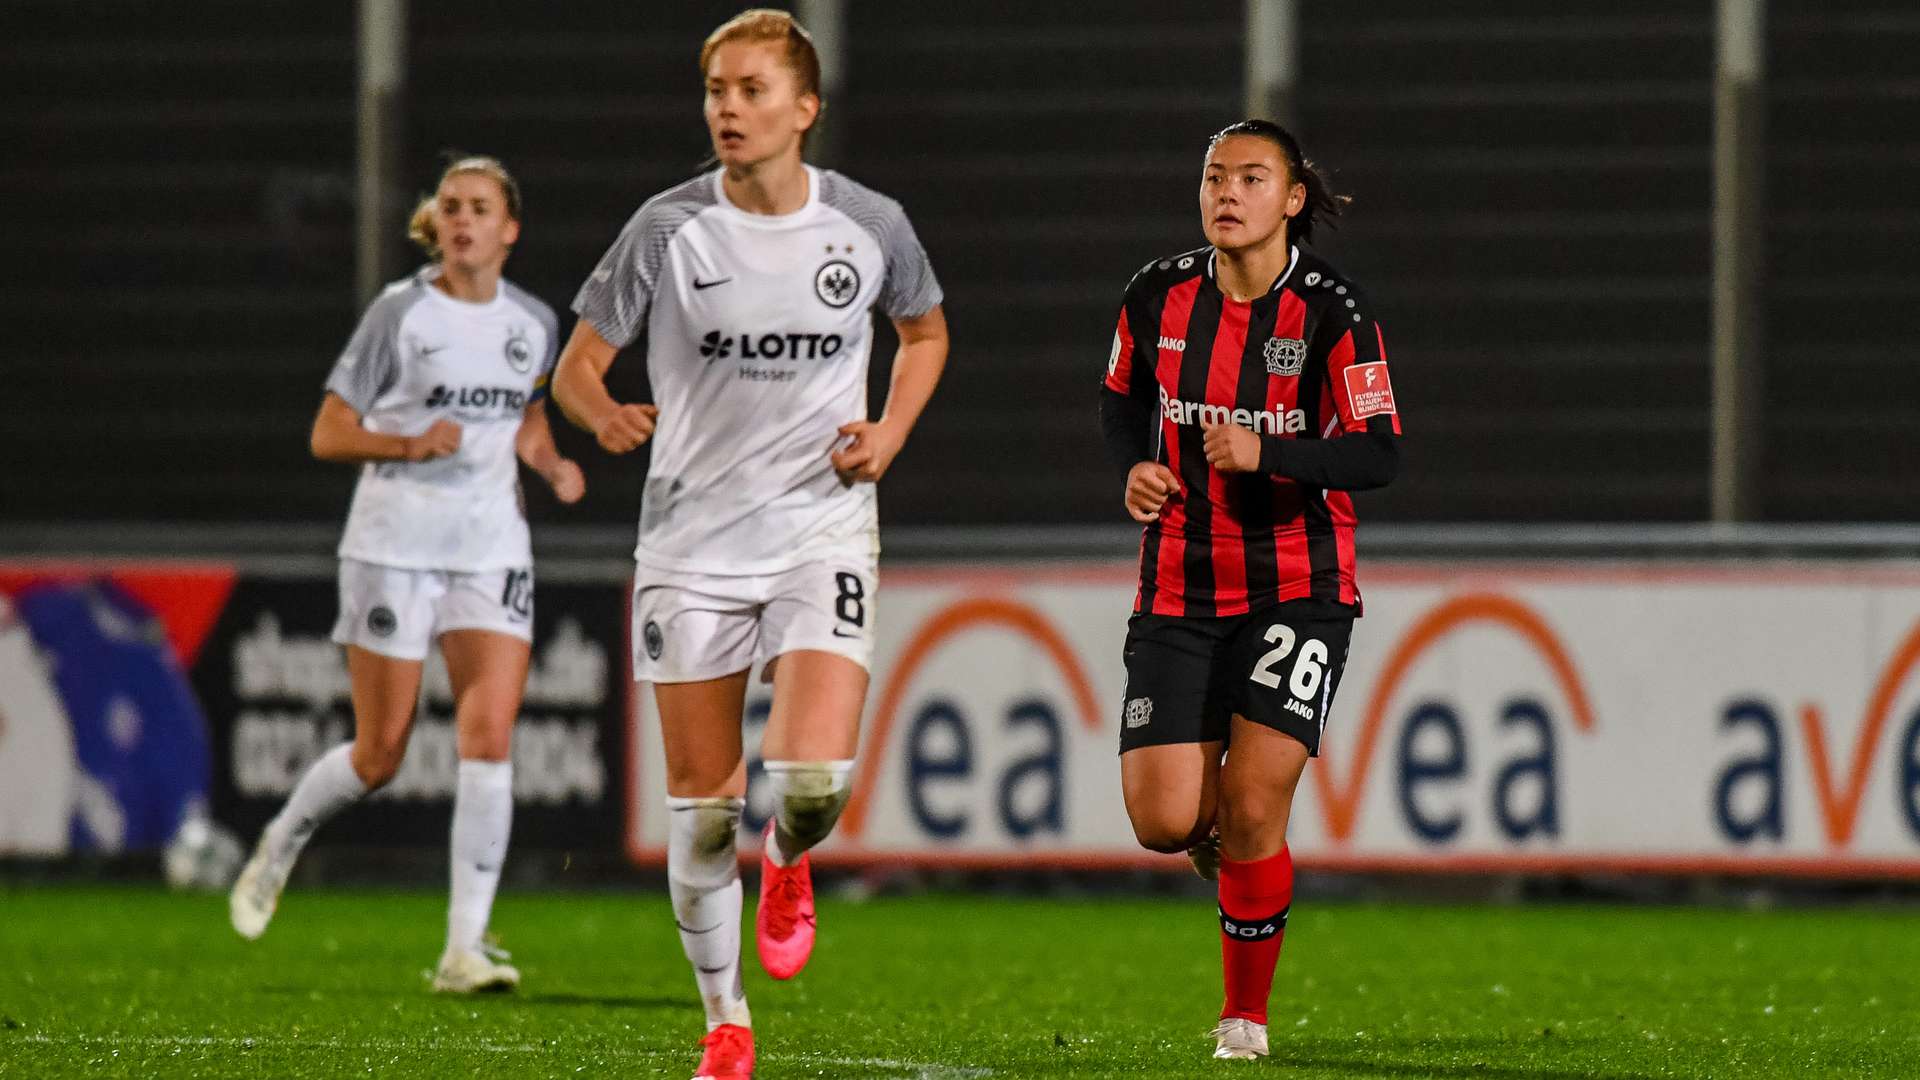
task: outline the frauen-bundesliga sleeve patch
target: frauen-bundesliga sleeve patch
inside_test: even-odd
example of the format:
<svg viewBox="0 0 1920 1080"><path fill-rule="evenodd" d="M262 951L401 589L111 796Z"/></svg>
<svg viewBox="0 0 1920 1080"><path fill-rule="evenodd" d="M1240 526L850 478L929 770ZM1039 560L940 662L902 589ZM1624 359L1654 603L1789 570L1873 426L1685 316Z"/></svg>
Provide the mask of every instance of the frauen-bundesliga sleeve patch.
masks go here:
<svg viewBox="0 0 1920 1080"><path fill-rule="evenodd" d="M1378 361L1349 366L1344 372L1352 419L1358 421L1377 415L1393 415L1397 413L1386 362Z"/></svg>

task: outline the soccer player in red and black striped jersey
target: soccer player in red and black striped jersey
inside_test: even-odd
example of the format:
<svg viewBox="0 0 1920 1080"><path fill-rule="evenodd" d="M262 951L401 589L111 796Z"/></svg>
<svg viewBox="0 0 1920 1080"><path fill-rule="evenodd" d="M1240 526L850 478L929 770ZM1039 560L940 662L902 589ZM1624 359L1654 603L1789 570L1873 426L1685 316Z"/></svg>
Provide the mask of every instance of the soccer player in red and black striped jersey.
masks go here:
<svg viewBox="0 0 1920 1080"><path fill-rule="evenodd" d="M1293 873L1285 832L1295 787L1319 743L1361 603L1355 572L1353 491L1385 486L1398 472L1400 426L1381 332L1365 295L1331 265L1304 249L1317 217L1337 215L1346 200L1332 195L1290 133L1269 121L1248 120L1224 128L1210 143L1198 196L1207 247L1147 264L1126 290L1101 396L1102 423L1114 462L1127 472L1125 506L1144 528L1140 587L1125 646L1128 680L1122 723L1121 769L1126 806L1140 844L1158 851L1188 851L1202 875L1218 878L1225 989L1214 1057L1249 1058L1265 1055L1268 996L1291 901Z"/></svg>

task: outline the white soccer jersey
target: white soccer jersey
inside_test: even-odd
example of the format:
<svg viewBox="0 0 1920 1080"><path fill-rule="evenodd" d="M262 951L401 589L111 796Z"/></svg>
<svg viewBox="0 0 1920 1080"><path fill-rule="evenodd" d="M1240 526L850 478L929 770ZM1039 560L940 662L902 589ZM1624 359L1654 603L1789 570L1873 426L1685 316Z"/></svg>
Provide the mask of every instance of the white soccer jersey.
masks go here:
<svg viewBox="0 0 1920 1080"><path fill-rule="evenodd" d="M530 540L519 488L515 438L528 405L543 398L557 351L557 323L551 307L503 279L489 303L457 301L433 284L439 268L430 266L387 287L367 311L325 385L361 415L364 428L385 434L420 435L442 418L462 425L459 451L429 462L370 462L361 472L338 553L342 557L403 569L477 572L530 565Z"/></svg>
<svg viewBox="0 0 1920 1080"><path fill-rule="evenodd" d="M778 574L825 548L875 536L878 527L873 484L842 485L829 460L841 424L869 418L866 387L874 306L893 319L920 316L941 302L943 293L901 205L832 171L808 168L808 201L794 213L776 216L747 213L728 202L716 169L649 199L631 219L577 296L573 308L617 348L644 339L653 400L659 409L641 515L636 560L657 569L722 574Z"/></svg>

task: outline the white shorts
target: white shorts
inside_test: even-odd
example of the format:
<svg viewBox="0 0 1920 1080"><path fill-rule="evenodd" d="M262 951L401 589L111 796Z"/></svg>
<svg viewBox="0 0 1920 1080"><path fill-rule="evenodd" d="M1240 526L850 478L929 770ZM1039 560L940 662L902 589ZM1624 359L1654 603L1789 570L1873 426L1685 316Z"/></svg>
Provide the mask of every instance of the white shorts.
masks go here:
<svg viewBox="0 0 1920 1080"><path fill-rule="evenodd" d="M782 573L746 576L697 574L637 566L632 609L633 672L635 680L652 683L702 681L741 672L791 651L818 650L846 656L866 668L871 668L877 569L870 547L858 552L825 552L818 558Z"/></svg>
<svg viewBox="0 0 1920 1080"><path fill-rule="evenodd" d="M514 636L532 643L533 577L531 567L467 573L447 571L402 569L342 558L339 579L339 613L331 640L397 659L424 660L437 636L450 630L479 629Z"/></svg>

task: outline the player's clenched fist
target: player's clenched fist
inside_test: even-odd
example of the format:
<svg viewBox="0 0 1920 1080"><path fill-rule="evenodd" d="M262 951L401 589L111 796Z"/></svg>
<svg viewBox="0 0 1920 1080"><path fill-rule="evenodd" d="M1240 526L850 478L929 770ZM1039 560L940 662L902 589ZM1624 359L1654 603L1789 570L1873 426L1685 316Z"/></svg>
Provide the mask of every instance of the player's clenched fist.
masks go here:
<svg viewBox="0 0 1920 1080"><path fill-rule="evenodd" d="M436 421L425 433L407 438L404 444L405 460L412 462L423 462L447 456L458 451L462 438L462 427L453 421L443 419Z"/></svg>
<svg viewBox="0 0 1920 1080"><path fill-rule="evenodd" d="M640 404L619 405L599 426L595 433L598 444L609 453L622 454L632 451L647 441L654 431L658 414L657 406Z"/></svg>
<svg viewBox="0 0 1920 1080"><path fill-rule="evenodd" d="M569 459L560 458L543 474L559 502L570 505L577 502L583 497L585 490L585 480L583 472L577 463Z"/></svg>
<svg viewBox="0 0 1920 1080"><path fill-rule="evenodd" d="M1180 489L1177 477L1169 468L1156 462L1144 461L1134 466L1127 478L1125 504L1129 513L1135 520L1143 523L1157 520L1162 506L1172 494Z"/></svg>
<svg viewBox="0 0 1920 1080"><path fill-rule="evenodd" d="M848 441L844 447L838 447L830 452L830 462L844 485L858 482L877 482L885 473L904 443L899 433L886 425L865 421L856 421L842 425L836 433Z"/></svg>
<svg viewBox="0 0 1920 1080"><path fill-rule="evenodd" d="M1246 428L1231 424L1210 424L1203 426L1205 455L1210 465L1221 472L1242 472L1255 471L1259 467L1261 444L1259 436Z"/></svg>

